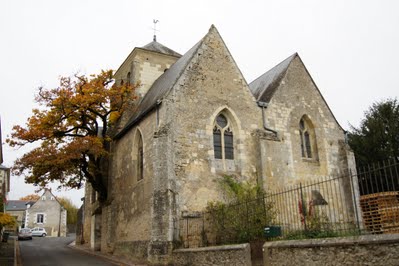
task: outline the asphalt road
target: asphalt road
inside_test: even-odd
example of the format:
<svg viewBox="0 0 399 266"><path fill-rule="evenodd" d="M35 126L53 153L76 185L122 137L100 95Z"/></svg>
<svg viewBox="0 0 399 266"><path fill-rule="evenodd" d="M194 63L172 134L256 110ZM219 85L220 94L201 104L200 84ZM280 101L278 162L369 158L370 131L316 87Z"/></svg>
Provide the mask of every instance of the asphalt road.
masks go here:
<svg viewBox="0 0 399 266"><path fill-rule="evenodd" d="M34 237L33 240L23 240L19 241L22 266L75 266L87 266L91 265L106 266L116 265L97 257L75 250L67 246L70 243L74 240L74 237Z"/></svg>

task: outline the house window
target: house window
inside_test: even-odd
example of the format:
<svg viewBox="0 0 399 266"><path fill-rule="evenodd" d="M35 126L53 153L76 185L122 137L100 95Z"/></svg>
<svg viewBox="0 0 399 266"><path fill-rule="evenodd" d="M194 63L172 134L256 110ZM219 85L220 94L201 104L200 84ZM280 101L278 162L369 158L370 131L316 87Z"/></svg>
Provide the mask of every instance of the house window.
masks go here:
<svg viewBox="0 0 399 266"><path fill-rule="evenodd" d="M39 222L41 225L44 221L44 214L37 214L36 221L39 225Z"/></svg>
<svg viewBox="0 0 399 266"><path fill-rule="evenodd" d="M44 196L42 196L42 200L46 200L46 197Z"/></svg>
<svg viewBox="0 0 399 266"><path fill-rule="evenodd" d="M231 129L229 121L223 114L219 114L217 117L214 125L213 136L214 151L215 159L230 159L230 160L234 159L234 148L233 133Z"/></svg>
<svg viewBox="0 0 399 266"><path fill-rule="evenodd" d="M137 149L137 179L138 181L143 179L144 177L144 173L143 169L144 163L143 142L142 137L140 133L137 134L139 134L138 138Z"/></svg>
<svg viewBox="0 0 399 266"><path fill-rule="evenodd" d="M314 128L310 120L305 116L303 116L300 121L299 124L300 139L301 149L301 155L303 158L310 159L317 159L316 139L315 136Z"/></svg>

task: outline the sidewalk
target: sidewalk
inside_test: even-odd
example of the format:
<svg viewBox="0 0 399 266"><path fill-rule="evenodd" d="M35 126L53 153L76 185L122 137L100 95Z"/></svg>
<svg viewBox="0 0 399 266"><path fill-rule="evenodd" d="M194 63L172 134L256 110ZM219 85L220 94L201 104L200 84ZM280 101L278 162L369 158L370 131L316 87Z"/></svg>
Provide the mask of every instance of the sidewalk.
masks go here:
<svg viewBox="0 0 399 266"><path fill-rule="evenodd" d="M115 264L115 265L124 266L148 266L145 264L139 264L129 261L128 260L121 257L119 257L102 253L99 251L94 251L90 248L88 246L82 245L76 245L74 240L73 242L68 245L69 247L79 251L87 253L93 256L95 256L111 262ZM0 265L2 265L1 262Z"/></svg>
<svg viewBox="0 0 399 266"><path fill-rule="evenodd" d="M14 255L15 249L17 242L15 239L15 237L10 237L6 243L4 242L0 242L0 265L3 266L14 266Z"/></svg>

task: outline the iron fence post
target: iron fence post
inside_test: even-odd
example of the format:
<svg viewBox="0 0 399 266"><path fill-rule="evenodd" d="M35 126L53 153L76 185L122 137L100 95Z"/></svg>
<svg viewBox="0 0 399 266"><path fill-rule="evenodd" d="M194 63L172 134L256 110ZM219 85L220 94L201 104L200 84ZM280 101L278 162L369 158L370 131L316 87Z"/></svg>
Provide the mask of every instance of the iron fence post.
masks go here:
<svg viewBox="0 0 399 266"><path fill-rule="evenodd" d="M360 234L361 232L360 224L359 220L358 209L358 205L356 199L356 195L354 186L353 182L353 178L352 171L353 170L349 169L350 178L352 190L353 200L354 201L353 204L355 211L356 222L357 228L359 232Z"/></svg>
<svg viewBox="0 0 399 266"><path fill-rule="evenodd" d="M304 228L305 232L307 231L306 216L306 211L304 199L303 194L302 183L298 184L300 185L300 192L301 200L302 210L301 210L302 212L304 224Z"/></svg>

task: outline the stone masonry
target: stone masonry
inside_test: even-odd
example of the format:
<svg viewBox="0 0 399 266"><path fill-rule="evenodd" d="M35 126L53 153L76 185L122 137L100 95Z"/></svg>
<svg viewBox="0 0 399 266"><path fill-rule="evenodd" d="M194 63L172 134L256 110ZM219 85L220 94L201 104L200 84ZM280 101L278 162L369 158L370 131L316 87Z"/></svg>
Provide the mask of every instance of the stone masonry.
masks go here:
<svg viewBox="0 0 399 266"><path fill-rule="evenodd" d="M95 201L89 186L86 190L84 221L84 236L86 243L92 242L92 248L99 247L101 251L125 257L135 261L157 264L173 264L172 250L179 241L180 217L203 211L210 201L224 200L225 195L218 183L224 175L230 175L240 181L259 185L266 191L313 180L322 176L346 176L355 167L353 155L345 143L344 133L298 55L293 55L252 83L247 83L216 28L212 26L206 36L182 56L155 41L141 48L135 48L116 73L117 82L128 82L138 85L136 98L120 120L111 146L108 187L109 198L105 206L100 206ZM215 135L216 120L221 115L226 119L232 139L233 158L217 158L215 151ZM301 148L300 121L305 117L311 127L310 145L312 150L312 158L304 158ZM357 193L348 188L346 197L350 205L359 206L351 202L351 193ZM95 235L93 226L97 226L102 235Z"/></svg>

